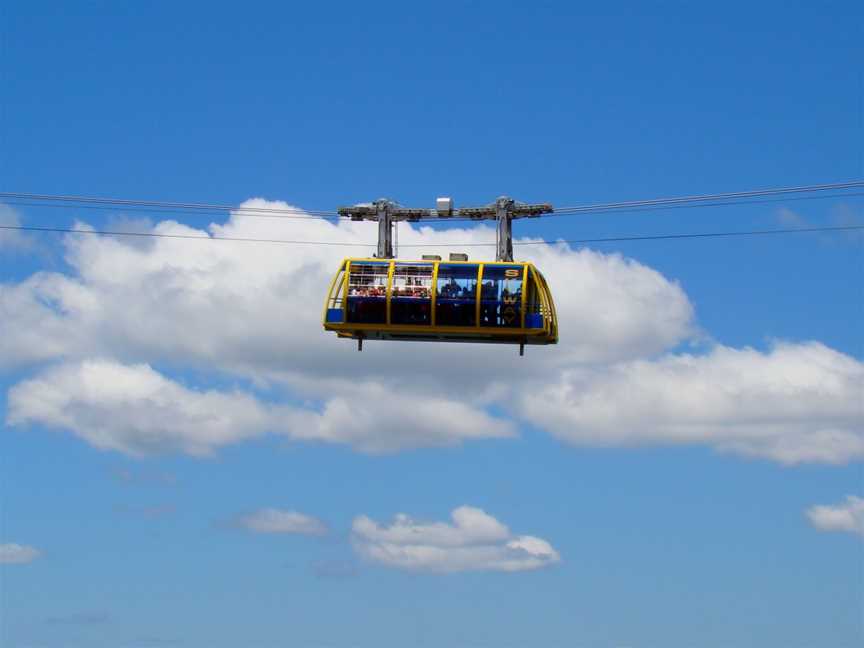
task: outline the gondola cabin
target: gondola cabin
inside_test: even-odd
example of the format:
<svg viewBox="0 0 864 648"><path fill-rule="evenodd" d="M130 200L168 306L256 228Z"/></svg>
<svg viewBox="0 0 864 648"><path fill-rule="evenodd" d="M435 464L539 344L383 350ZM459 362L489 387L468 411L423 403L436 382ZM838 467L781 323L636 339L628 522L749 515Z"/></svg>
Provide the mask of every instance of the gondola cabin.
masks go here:
<svg viewBox="0 0 864 648"><path fill-rule="evenodd" d="M436 256L426 256L420 261L366 258L345 259L331 283L324 310L324 328L346 338L356 339L361 349L363 339L499 343L525 345L556 344L558 339L557 320L551 293L543 276L530 262L468 262L466 255L453 254L448 262Z"/></svg>

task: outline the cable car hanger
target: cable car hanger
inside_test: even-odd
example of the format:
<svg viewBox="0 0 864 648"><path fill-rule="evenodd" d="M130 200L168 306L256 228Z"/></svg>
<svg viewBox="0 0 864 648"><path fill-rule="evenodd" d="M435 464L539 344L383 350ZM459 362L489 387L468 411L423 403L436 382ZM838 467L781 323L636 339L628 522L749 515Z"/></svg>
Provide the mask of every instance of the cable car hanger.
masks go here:
<svg viewBox="0 0 864 648"><path fill-rule="evenodd" d="M376 258L394 258L392 241L393 223L399 221L417 222L424 219L439 219L443 221L455 217L476 220L497 220L496 241L496 260L500 262L505 261L513 261L512 240L512 220L527 217L531 218L554 212L552 205L547 203L533 204L522 203L506 196L500 196L495 202L483 207L471 207L454 209L452 198L440 196L436 201L436 209L406 208L388 199L384 198L368 203L363 203L348 207L338 207L337 213L354 221L370 220L379 222L378 243Z"/></svg>

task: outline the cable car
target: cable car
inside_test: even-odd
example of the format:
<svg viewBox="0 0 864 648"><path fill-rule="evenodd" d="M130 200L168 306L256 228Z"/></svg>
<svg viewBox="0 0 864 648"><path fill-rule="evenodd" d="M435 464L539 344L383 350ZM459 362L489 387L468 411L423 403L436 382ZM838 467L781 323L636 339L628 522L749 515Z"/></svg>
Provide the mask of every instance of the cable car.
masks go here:
<svg viewBox="0 0 864 648"><path fill-rule="evenodd" d="M339 208L340 217L377 221L379 236L377 254L371 258L350 258L343 260L329 287L323 314L323 329L336 332L339 337L356 339L360 351L364 339L519 344L521 356L526 345L556 344L558 340L557 316L551 293L544 277L531 263L513 261L512 219L534 217L553 211L550 204L527 204L502 196L486 207L454 209L450 198L438 198L435 209L405 209L386 199ZM496 262L469 262L466 254L450 254L448 262L435 255L424 255L420 261L403 261L395 259L392 237L392 223L402 220L415 222L427 218L447 219L455 216L474 220L493 219L497 221Z"/></svg>
<svg viewBox="0 0 864 648"><path fill-rule="evenodd" d="M467 262L467 255L452 255L448 262L436 257L425 257L420 261L371 258L350 258L344 260L330 285L324 311L323 325L326 330L336 332L339 337L356 339L360 349L364 339L494 343L528 345L556 344L558 340L557 319L551 293L543 276L530 262Z"/></svg>

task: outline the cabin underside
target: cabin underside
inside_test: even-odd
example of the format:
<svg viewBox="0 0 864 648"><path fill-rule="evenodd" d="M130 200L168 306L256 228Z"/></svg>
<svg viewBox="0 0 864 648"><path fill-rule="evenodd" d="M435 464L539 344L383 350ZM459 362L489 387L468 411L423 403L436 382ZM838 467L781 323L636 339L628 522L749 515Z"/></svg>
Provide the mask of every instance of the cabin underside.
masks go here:
<svg viewBox="0 0 864 648"><path fill-rule="evenodd" d="M521 345L546 345L557 343L543 335L543 330L511 331L504 333L491 334L487 332L456 332L444 329L435 331L427 330L420 332L412 332L388 330L384 329L350 330L328 327L328 330L336 331L339 338L375 340L416 341L439 342L478 343Z"/></svg>

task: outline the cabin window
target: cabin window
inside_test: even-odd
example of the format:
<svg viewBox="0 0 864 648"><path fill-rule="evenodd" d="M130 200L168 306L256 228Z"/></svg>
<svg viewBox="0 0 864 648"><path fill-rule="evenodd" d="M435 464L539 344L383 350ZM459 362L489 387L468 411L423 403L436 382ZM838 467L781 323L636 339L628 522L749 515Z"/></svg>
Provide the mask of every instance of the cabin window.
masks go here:
<svg viewBox="0 0 864 648"><path fill-rule="evenodd" d="M389 267L389 263L373 262L351 262L348 279L348 293L347 298L348 306L347 321L354 323L369 323L384 324L386 320L386 291Z"/></svg>
<svg viewBox="0 0 864 648"><path fill-rule="evenodd" d="M433 264L406 264L396 263L394 270L391 291L391 324L410 325L427 325L431 323L431 301Z"/></svg>
<svg viewBox="0 0 864 648"><path fill-rule="evenodd" d="M443 326L476 326L476 301L477 275L479 266L471 264L450 265L440 264L438 270L436 290L436 325Z"/></svg>
<svg viewBox="0 0 864 648"><path fill-rule="evenodd" d="M543 316L538 287L538 279L534 270L531 270L528 283L524 288L525 312L525 328L543 328Z"/></svg>
<svg viewBox="0 0 864 648"><path fill-rule="evenodd" d="M521 327L521 316L523 289L523 266L488 265L484 267L482 278L480 317L480 325L484 327L498 327L517 328Z"/></svg>

